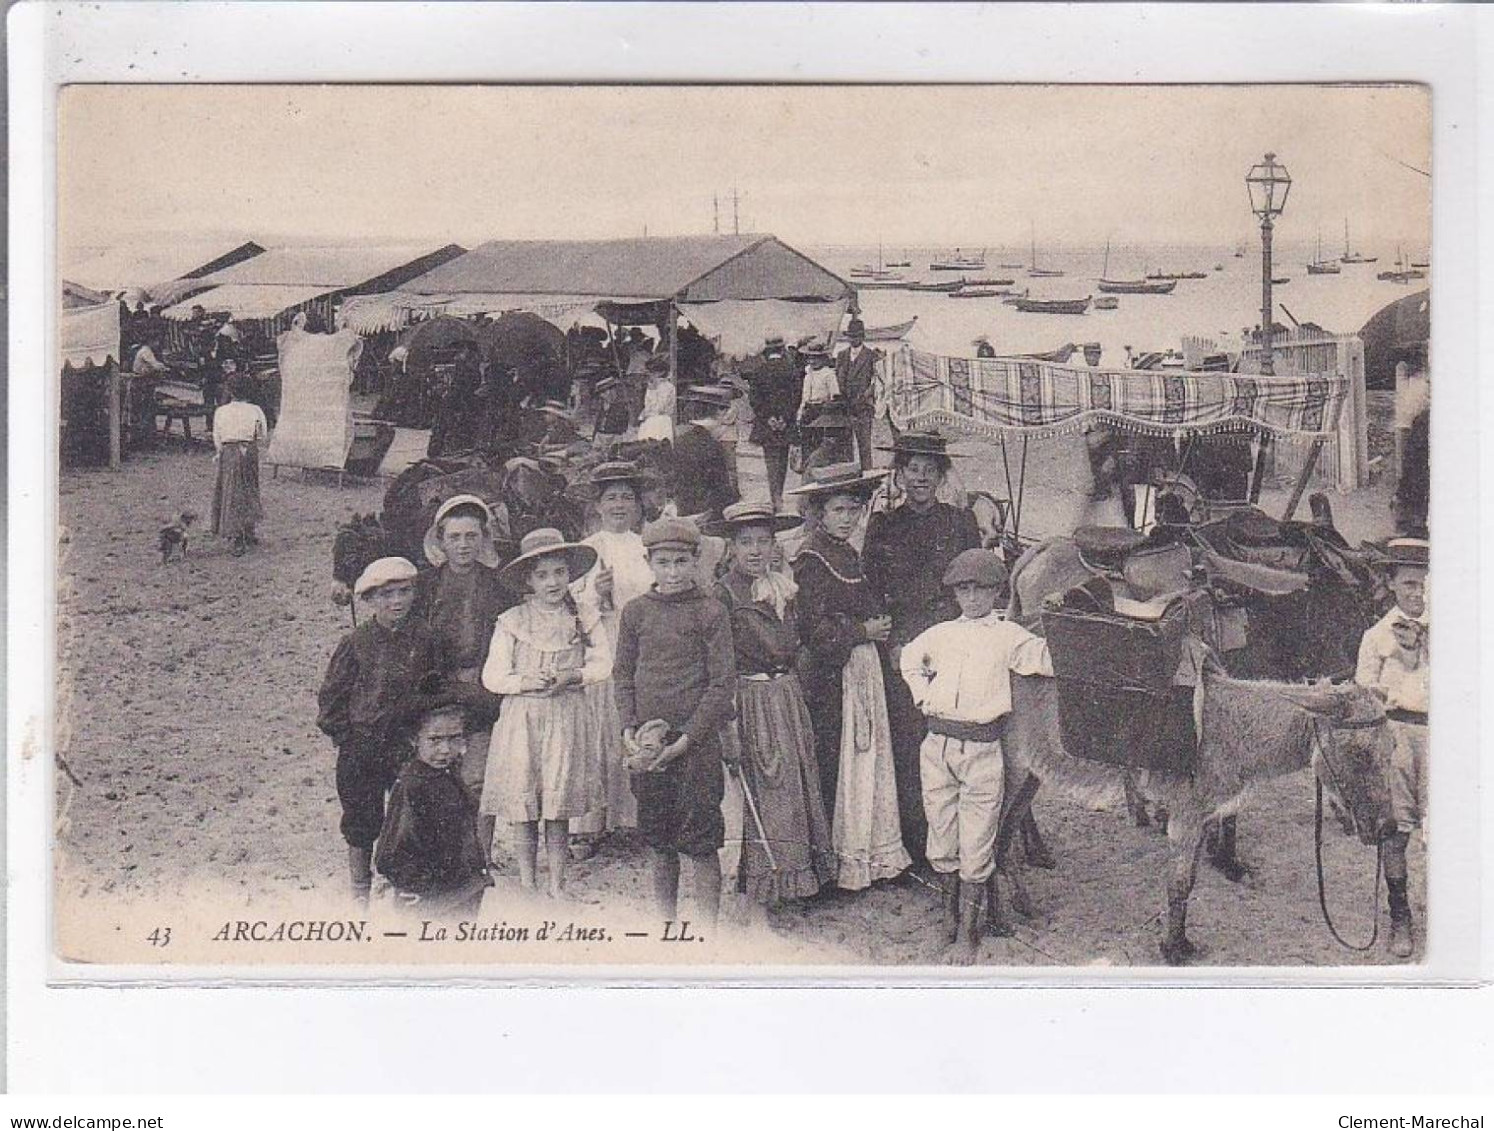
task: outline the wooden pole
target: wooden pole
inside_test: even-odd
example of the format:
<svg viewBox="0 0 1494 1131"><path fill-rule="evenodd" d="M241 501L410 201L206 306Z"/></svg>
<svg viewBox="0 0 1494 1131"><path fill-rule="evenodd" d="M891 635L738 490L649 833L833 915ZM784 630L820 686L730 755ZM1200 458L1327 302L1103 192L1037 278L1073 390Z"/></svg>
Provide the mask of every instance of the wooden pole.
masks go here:
<svg viewBox="0 0 1494 1131"><path fill-rule="evenodd" d="M678 419L679 391L677 372L678 350L678 325L679 313L674 299L670 299L667 307L668 327L668 340L669 379L676 391L676 419Z"/></svg>
<svg viewBox="0 0 1494 1131"><path fill-rule="evenodd" d="M1314 438L1300 474L1282 516L1282 521L1291 521L1299 503L1324 443L1323 437L1319 436Z"/></svg>
<svg viewBox="0 0 1494 1131"><path fill-rule="evenodd" d="M121 467L121 419L122 411L121 382L118 364L110 364L107 370L107 399L109 446L109 466L113 471Z"/></svg>

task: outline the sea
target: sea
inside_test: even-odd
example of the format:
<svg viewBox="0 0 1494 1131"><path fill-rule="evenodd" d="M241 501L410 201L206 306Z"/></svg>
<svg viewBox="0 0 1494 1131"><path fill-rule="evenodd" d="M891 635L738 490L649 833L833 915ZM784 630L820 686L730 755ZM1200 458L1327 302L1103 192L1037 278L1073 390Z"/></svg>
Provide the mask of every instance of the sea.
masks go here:
<svg viewBox="0 0 1494 1131"><path fill-rule="evenodd" d="M955 299L943 294L882 289L861 289L862 319L871 328L919 319L905 340L916 348L953 356L973 356L976 336L987 335L999 355L1046 352L1070 343L1099 342L1104 367L1124 367L1127 345L1137 353L1179 348L1184 335L1234 340L1260 323L1261 248L1257 238L1237 259L1234 246L1110 246L1108 258L1109 278L1138 279L1150 271L1207 273L1205 278L1180 280L1171 295L1119 295L1117 310L1090 310L1084 315L1026 314L998 298ZM1360 247L1355 250L1379 257L1376 263L1343 266L1339 275L1308 275L1306 267L1315 254L1315 244L1278 243L1273 250L1273 275L1291 280L1272 289L1278 323L1312 322L1333 333L1354 333L1383 306L1428 285L1425 279L1404 285L1375 279L1377 272L1394 266L1397 248ZM1044 298L1100 297L1097 283L1107 262L1104 244L1036 249L1039 267L1064 271L1062 278L1029 278L1030 247L985 248L985 268L966 277L1013 278L1013 290ZM929 270L931 263L952 253L954 248L882 246L882 261L909 261L911 268L895 268L909 280L946 282L961 278L960 273ZM878 263L878 245L803 247L804 251L844 278L853 266ZM1424 260L1421 249L1406 248L1407 259ZM964 254L980 254L980 246L966 246Z"/></svg>

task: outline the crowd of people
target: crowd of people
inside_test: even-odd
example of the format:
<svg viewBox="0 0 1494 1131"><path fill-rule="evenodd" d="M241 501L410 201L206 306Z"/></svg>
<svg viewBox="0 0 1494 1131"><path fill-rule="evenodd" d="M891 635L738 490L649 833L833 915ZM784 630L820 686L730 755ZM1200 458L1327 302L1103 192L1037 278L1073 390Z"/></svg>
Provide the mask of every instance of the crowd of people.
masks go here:
<svg viewBox="0 0 1494 1131"><path fill-rule="evenodd" d="M604 841L646 854L658 914L675 918L686 872L697 921L714 922L720 905L726 774L738 777L745 806L737 888L762 907L917 876L948 891L947 937L968 958L978 941L980 894L992 869L1004 774L999 730L1010 696L969 684L1003 670L1050 671L1043 642L1002 619L1006 566L981 544L973 516L936 498L953 459L937 433L901 433L891 445L891 467L874 467L869 431L835 428L837 449L800 455L801 482L790 490L771 470L769 499L725 497L679 498L654 522L643 521L651 474L630 462L604 461L589 476L598 530L578 542L547 528L527 533L511 561L500 562L491 537L495 518L482 498L458 495L439 508L425 540L425 569L399 557L373 561L353 588L370 616L337 646L319 694L319 725L338 747L336 778L353 893L366 899L377 884L425 915L470 914L500 866L512 870L521 889L564 896L568 861L590 855ZM861 355L795 357L774 337L745 374L756 434L802 446L819 416L855 422L872 384L854 369ZM692 427L715 441L732 391L689 390L694 421L672 428L673 443L687 442ZM866 523L870 499L892 474L901 482L902 504ZM979 649L983 673L967 671L966 648ZM935 628L966 625L970 636L940 637Z"/></svg>
<svg viewBox="0 0 1494 1131"><path fill-rule="evenodd" d="M956 457L937 432L896 432L881 461L871 443L878 363L855 323L838 357L771 338L731 381L677 387L660 352L639 350L643 404L627 404L618 372L597 381L592 442L606 448L622 437L665 440L686 465L663 515L644 521L661 485L640 465L608 459L589 474L595 532L574 542L554 528L531 530L506 562L493 539L498 523L483 498L460 494L440 506L424 539L424 563L386 556L364 568L353 593L370 615L336 647L319 693L318 725L337 746L336 780L353 894L366 901L376 889L427 917L471 915L502 870L524 890L565 898L567 865L607 844L648 866L657 914L676 919L686 875L695 921L714 923L721 900L727 774L739 780L744 812L736 888L758 907L916 879L944 891L942 928L952 961L974 960L1006 791L1002 722L1011 710L1010 674L1053 674L1046 643L1004 617L1008 577L1002 557L984 548L973 514L940 498ZM1364 637L1357 678L1385 697L1394 727L1396 829L1385 852L1395 954L1411 953L1405 847L1420 818L1426 751L1425 541L1398 539L1388 560L1397 606ZM214 520L240 548L253 544L259 511L255 451L268 423L232 380L213 421L220 462ZM739 499L734 440L744 398L767 473L767 498ZM870 514L871 499L893 479L897 506Z"/></svg>

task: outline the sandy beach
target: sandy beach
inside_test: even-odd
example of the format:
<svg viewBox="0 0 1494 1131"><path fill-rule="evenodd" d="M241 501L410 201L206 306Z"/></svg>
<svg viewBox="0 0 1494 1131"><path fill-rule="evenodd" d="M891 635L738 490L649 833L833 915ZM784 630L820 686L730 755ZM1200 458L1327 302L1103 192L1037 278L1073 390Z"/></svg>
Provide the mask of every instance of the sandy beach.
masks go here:
<svg viewBox="0 0 1494 1131"><path fill-rule="evenodd" d="M315 691L332 648L350 625L348 610L330 602L330 546L336 524L352 513L378 510L383 484L265 476L262 546L240 559L198 528L186 561L161 565L154 536L165 520L186 508L205 515L213 474L209 449L175 444L129 460L121 472L73 470L61 476L58 630L58 749L78 784L58 772L57 898L85 922L91 909L138 901L168 907L201 888L234 893L247 906L295 900L347 914L346 872L333 779L334 750L315 726ZM1011 938L984 941L983 965L1155 964L1166 842L1156 829L1137 829L1119 812L1091 812L1044 793L1035 811L1058 861L1057 870L1025 872L1035 910ZM1203 964L1338 964L1385 961L1382 948L1356 955L1336 945L1320 921L1314 880L1312 780L1306 772L1273 781L1246 800L1240 821L1240 853L1254 873L1238 885L1203 866L1189 922ZM923 885L906 881L857 894L839 893L770 916L767 926L796 961L919 964L935 961L938 895ZM644 852L610 845L570 871L579 907L646 906L647 876ZM1373 854L1330 827L1325 850L1329 894L1340 929L1357 939L1368 936ZM1034 444L1026 504L1034 532L1060 527L1079 487L1062 471L1063 454ZM1340 527L1351 542L1388 533L1387 485L1332 498ZM988 456L960 465L968 486L998 487ZM761 460L748 448L741 463L745 492L761 492ZM1413 902L1422 908L1424 860L1419 845L1413 851ZM1286 491L1272 485L1262 502L1277 513ZM1372 434L1383 449L1383 422Z"/></svg>

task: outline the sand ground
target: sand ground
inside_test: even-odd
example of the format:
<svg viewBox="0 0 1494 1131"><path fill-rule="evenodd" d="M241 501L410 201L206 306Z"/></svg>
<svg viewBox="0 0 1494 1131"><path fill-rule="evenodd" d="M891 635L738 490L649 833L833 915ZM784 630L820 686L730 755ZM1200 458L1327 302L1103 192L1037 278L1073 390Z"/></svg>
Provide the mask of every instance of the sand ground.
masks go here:
<svg viewBox="0 0 1494 1131"><path fill-rule="evenodd" d="M177 446L129 460L121 472L76 470L61 476L57 746L79 785L58 774L59 816L55 863L59 901L75 909L125 899L168 906L198 885L227 886L247 899L282 896L343 906L346 875L333 780L334 750L315 727L315 687L350 614L329 600L331 533L353 511L378 510L383 485L264 477L263 545L242 559L199 530L186 561L161 565L155 533L167 518L189 507L206 517L213 472L209 450ZM1136 829L1119 813L1093 812L1043 794L1035 810L1059 863L1055 871L1026 873L1036 912L1011 938L986 940L980 960L993 965L1154 964L1167 844L1155 829ZM1383 946L1361 956L1335 945L1319 916L1314 878L1312 782L1305 772L1269 783L1246 802L1240 822L1240 852L1254 874L1236 885L1204 866L1192 901L1191 934L1207 964L1341 964L1386 961ZM923 884L906 883L827 898L769 915L766 926L807 960L921 964L937 958L938 896ZM1341 929L1354 938L1368 935L1373 853L1330 828L1325 849L1330 897ZM645 901L649 886L642 852L609 845L572 871L576 898L588 904ZM1032 447L1026 504L1034 529L1056 522L1076 503L1071 458ZM1352 541L1388 533L1387 487L1333 497L1340 527ZM997 486L990 461L972 461L961 468L967 480ZM1413 901L1422 907L1424 855L1413 842ZM748 493L760 488L761 464L747 450L742 471ZM1274 486L1264 501L1276 511L1285 492Z"/></svg>

